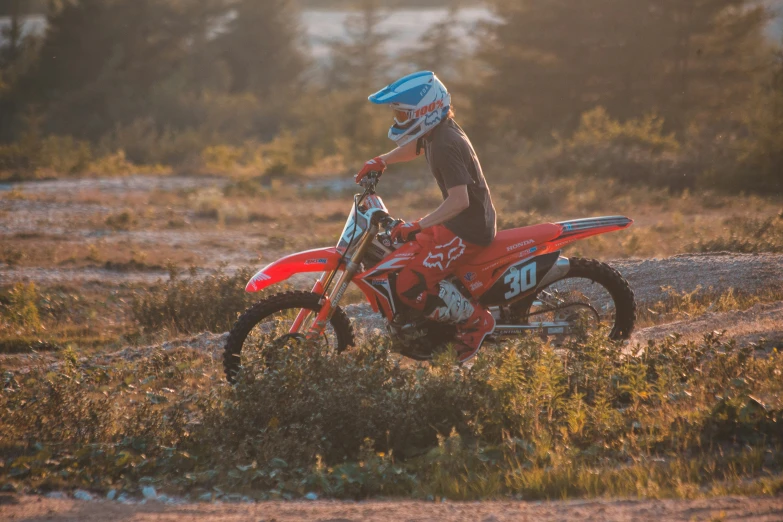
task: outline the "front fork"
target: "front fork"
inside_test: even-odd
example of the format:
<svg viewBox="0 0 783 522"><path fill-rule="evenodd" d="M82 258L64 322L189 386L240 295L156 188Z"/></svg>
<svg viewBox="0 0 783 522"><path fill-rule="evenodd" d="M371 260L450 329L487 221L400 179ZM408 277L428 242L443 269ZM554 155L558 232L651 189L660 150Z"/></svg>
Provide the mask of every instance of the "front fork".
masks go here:
<svg viewBox="0 0 783 522"><path fill-rule="evenodd" d="M312 289L312 293L321 294L328 285L327 281L331 281L337 271L337 270L330 272L323 272L320 278L315 283ZM294 321L289 331L290 334L298 333L304 323L310 316L313 312L307 309L301 309Z"/></svg>
<svg viewBox="0 0 783 522"><path fill-rule="evenodd" d="M306 337L309 341L318 338L323 332L354 276L359 272L362 260L366 252L379 230L377 225L372 224L361 239L360 243L335 284L335 292L330 296L325 293L335 276L338 270L331 272L324 272L314 285L313 293L324 293L321 303L321 308L312 324L307 331ZM313 312L302 309L294 321L289 333L299 333L305 322Z"/></svg>

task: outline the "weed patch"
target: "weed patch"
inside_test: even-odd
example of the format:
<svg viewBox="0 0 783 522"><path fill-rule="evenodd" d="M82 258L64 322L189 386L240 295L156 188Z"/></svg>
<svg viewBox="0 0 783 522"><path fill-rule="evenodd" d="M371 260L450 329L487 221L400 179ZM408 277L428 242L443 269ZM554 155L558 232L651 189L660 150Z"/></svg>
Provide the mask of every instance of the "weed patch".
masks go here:
<svg viewBox="0 0 783 522"><path fill-rule="evenodd" d="M765 219L736 217L730 218L725 221L730 234L713 239L704 241L700 240L690 244L687 248L692 251L703 252L719 252L723 251L745 253L760 253L764 252L777 253L783 252L783 211L777 215Z"/></svg>
<svg viewBox="0 0 783 522"><path fill-rule="evenodd" d="M711 288L705 290L700 286L690 292L678 292L669 286L663 288L666 297L643 310L639 310L637 319L643 324L660 324L695 317L710 312L725 312L735 310L744 311L759 303L775 302L783 300L783 286L777 285L772 285L760 293L748 293L740 290L730 289L724 293L716 292Z"/></svg>
<svg viewBox="0 0 783 522"><path fill-rule="evenodd" d="M126 209L121 212L108 216L105 221L106 225L113 230L118 231L125 231L129 230L137 224L137 219L133 211Z"/></svg>
<svg viewBox="0 0 783 522"><path fill-rule="evenodd" d="M137 293L133 300L131 308L133 317L144 330L151 332L163 330L185 333L194 333L206 331L221 332L228 330L236 319L238 313L260 298L259 294L247 294L244 289L253 272L252 268L242 268L232 275L228 275L221 268L214 274L201 278L181 278L175 269L170 271L171 278Z"/></svg>
<svg viewBox="0 0 783 522"><path fill-rule="evenodd" d="M8 293L4 300L5 302L2 311L2 321L6 327L17 330L21 333L36 333L40 331L42 327L37 305L38 293L34 283L17 283Z"/></svg>
<svg viewBox="0 0 783 522"><path fill-rule="evenodd" d="M97 295L85 292L82 288L70 287L61 285L41 288L28 284L19 283L10 287L0 288L0 353L22 353L58 350L69 345L80 348L105 347L114 343L128 327L123 298L118 295Z"/></svg>
<svg viewBox="0 0 783 522"><path fill-rule="evenodd" d="M731 494L775 494L783 483L781 374L783 358L777 351L756 357L750 349L712 335L699 342L651 342L640 356L625 355L621 346L591 337L556 350L533 339L485 350L472 368L456 367L450 354L429 366L402 366L377 340L341 355L319 351L303 345L282 346L272 359L245 367L236 386L223 384L220 365L209 356L186 347L109 365L86 364L67 349L56 366L40 364L27 371L4 371L0 399L0 480L41 490L66 487L115 488L135 492L144 484L182 493L245 494L255 498L295 498L310 492L338 498L360 498L374 495L439 496L455 500L518 495L531 500L608 495L681 498Z"/></svg>

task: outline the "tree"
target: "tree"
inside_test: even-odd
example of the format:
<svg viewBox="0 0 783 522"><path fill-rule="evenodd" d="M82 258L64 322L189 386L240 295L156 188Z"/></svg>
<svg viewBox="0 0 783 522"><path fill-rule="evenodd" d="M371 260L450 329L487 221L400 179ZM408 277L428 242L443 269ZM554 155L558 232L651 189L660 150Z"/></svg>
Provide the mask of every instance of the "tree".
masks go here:
<svg viewBox="0 0 783 522"><path fill-rule="evenodd" d="M457 75L456 66L462 55L458 38L454 35L454 27L458 24L459 18L460 2L455 2L450 5L447 16L442 20L434 24L427 29L422 38L421 46L417 46L410 54L410 59L421 70L428 70L433 71L446 81Z"/></svg>
<svg viewBox="0 0 783 522"><path fill-rule="evenodd" d="M8 42L5 45L0 47L0 68L4 68L16 61L20 53L20 49L22 41L21 26L22 3L21 0L2 0L0 3L0 12L7 12L10 19L10 23L8 27L3 29L0 36Z"/></svg>
<svg viewBox="0 0 783 522"><path fill-rule="evenodd" d="M235 17L228 25L226 32L218 41L222 58L228 65L231 76L231 91L236 92L252 92L260 97L264 97L277 90L289 90L298 87L307 62L302 51L302 35L298 20L298 13L289 0L240 0L234 4Z"/></svg>
<svg viewBox="0 0 783 522"><path fill-rule="evenodd" d="M0 37L5 41L5 45L0 45L0 140L6 140L12 136L15 122L21 122L15 117L19 108L13 95L19 79L28 73L37 61L39 42L38 38L23 35L23 17L32 6L20 0L0 0L0 13L7 13L11 19L9 25L1 31Z"/></svg>
<svg viewBox="0 0 783 522"><path fill-rule="evenodd" d="M483 84L474 89L474 105L495 125L530 136L558 131L569 132L578 124L580 114L596 106L604 106L615 118L632 118L653 111L665 117L669 129L681 130L698 118L724 118L752 89L757 58L763 53L762 35L765 23L764 10L751 0L637 0L492 0L492 6L500 21L487 24L478 55L488 70Z"/></svg>
<svg viewBox="0 0 783 522"><path fill-rule="evenodd" d="M387 78L389 60L384 48L388 35L377 29L382 17L376 0L362 0L360 10L346 19L344 26L347 39L331 42L331 62L327 74L327 83L330 88L345 89L354 89L360 92L366 92L365 98L373 89L377 90Z"/></svg>
<svg viewBox="0 0 783 522"><path fill-rule="evenodd" d="M192 50L191 44L196 36L206 32L216 1L185 0L80 0L55 6L48 17L48 30L43 41L39 60L35 67L17 82L13 94L17 108L34 104L47 114L47 131L96 140L116 125L129 122L150 113L150 97L156 85L177 71Z"/></svg>
<svg viewBox="0 0 783 522"><path fill-rule="evenodd" d="M740 154L739 168L732 181L734 185L730 188L742 190L755 190L770 193L783 193L783 120L783 48L777 52L775 69L751 102L750 109L746 114L746 123L749 135Z"/></svg>

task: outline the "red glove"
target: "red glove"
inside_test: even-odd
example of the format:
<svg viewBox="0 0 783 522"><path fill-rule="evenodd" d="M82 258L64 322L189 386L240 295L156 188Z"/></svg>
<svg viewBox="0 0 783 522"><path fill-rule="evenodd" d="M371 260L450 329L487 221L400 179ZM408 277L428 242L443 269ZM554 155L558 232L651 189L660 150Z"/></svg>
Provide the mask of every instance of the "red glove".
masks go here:
<svg viewBox="0 0 783 522"><path fill-rule="evenodd" d="M376 172L383 173L388 165L386 163L380 156L366 162L365 164L355 177L355 181L357 184L361 182L361 180L371 172Z"/></svg>
<svg viewBox="0 0 783 522"><path fill-rule="evenodd" d="M421 226L418 220L417 221L410 223L401 222L394 227L390 233L392 242L398 241L399 242L406 242L410 240L412 236L422 230Z"/></svg>

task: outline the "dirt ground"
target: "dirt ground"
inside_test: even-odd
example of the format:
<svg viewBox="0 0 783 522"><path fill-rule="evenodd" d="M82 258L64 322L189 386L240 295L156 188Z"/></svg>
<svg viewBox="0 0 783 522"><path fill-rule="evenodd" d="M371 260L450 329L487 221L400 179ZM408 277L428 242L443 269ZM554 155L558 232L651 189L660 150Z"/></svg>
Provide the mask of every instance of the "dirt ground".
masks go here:
<svg viewBox="0 0 783 522"><path fill-rule="evenodd" d="M164 261L171 259L181 267L195 265L200 275L223 263L229 273L242 265L262 266L285 253L328 243L343 224L345 201L322 201L306 230L289 215L279 216L280 226L263 218L273 209L261 207L259 218L224 224L199 216L200 192L225 185L225 181L209 178L157 178L133 177L116 180L71 180L19 185L19 195L0 198L0 251L7 259L13 252L20 258L16 263L0 262L0 285L29 280L41 285L67 283L74 285L96 284L109 288L132 283L149 283L168 276ZM191 520L226 520L281 521L298 520L345 521L415 520L419 521L590 520L687 521L729 520L783 521L783 497L769 498L728 497L696 500L603 500L547 502L495 501L470 503L375 500L363 502L311 501L245 503L187 503L86 501L0 493L0 520L170 521ZM679 294L700 288L719 294L731 289L752 294L783 283L783 254L685 254L669 257L607 261L629 280L641 309L667 297L666 286ZM710 312L684 320L637 329L630 343L638 345L676 333L695 340L706 332L718 330L740 342L783 346L783 302L760 303L744 311ZM143 347L131 347L94 354L95 362L108 363L119 358L132 359L186 345L221 357L226 334L202 333ZM349 304L346 308L360 335L384 326L367 304ZM38 358L53 359L53 353L0 355L0 364L25 365ZM126 229L107 230L108 220L124 209L131 209L132 224ZM116 269L129 258L139 258L143 269ZM300 238L291 243L280 239L290 233ZM191 195L177 199L172 194L183 192ZM0 193L13 188L0 186Z"/></svg>
<svg viewBox="0 0 783 522"><path fill-rule="evenodd" d="M567 521L585 521L589 520L612 521L627 520L642 521L711 521L752 520L758 522L783 521L783 497L771 498L728 497L686 501L662 500L599 500L540 502L506 501L472 502L368 501L358 502L324 501L268 502L236 504L215 504L193 503L170 505L153 502L142 505L130 505L113 502L87 502L75 500L61 500L27 496L6 496L0 506L0 518L4 520L25 521L172 521L255 521L276 522L314 520L334 522L415 521L480 521L485 522L550 520Z"/></svg>
<svg viewBox="0 0 783 522"><path fill-rule="evenodd" d="M643 343L650 339L655 340L677 333L685 340L693 340L701 337L705 332L716 331L725 331L725 336L736 339L739 344L759 344L762 340L772 344L783 346L783 301L774 303L760 303L745 311L712 312L693 318L640 329L634 332L632 339L637 342Z"/></svg>

